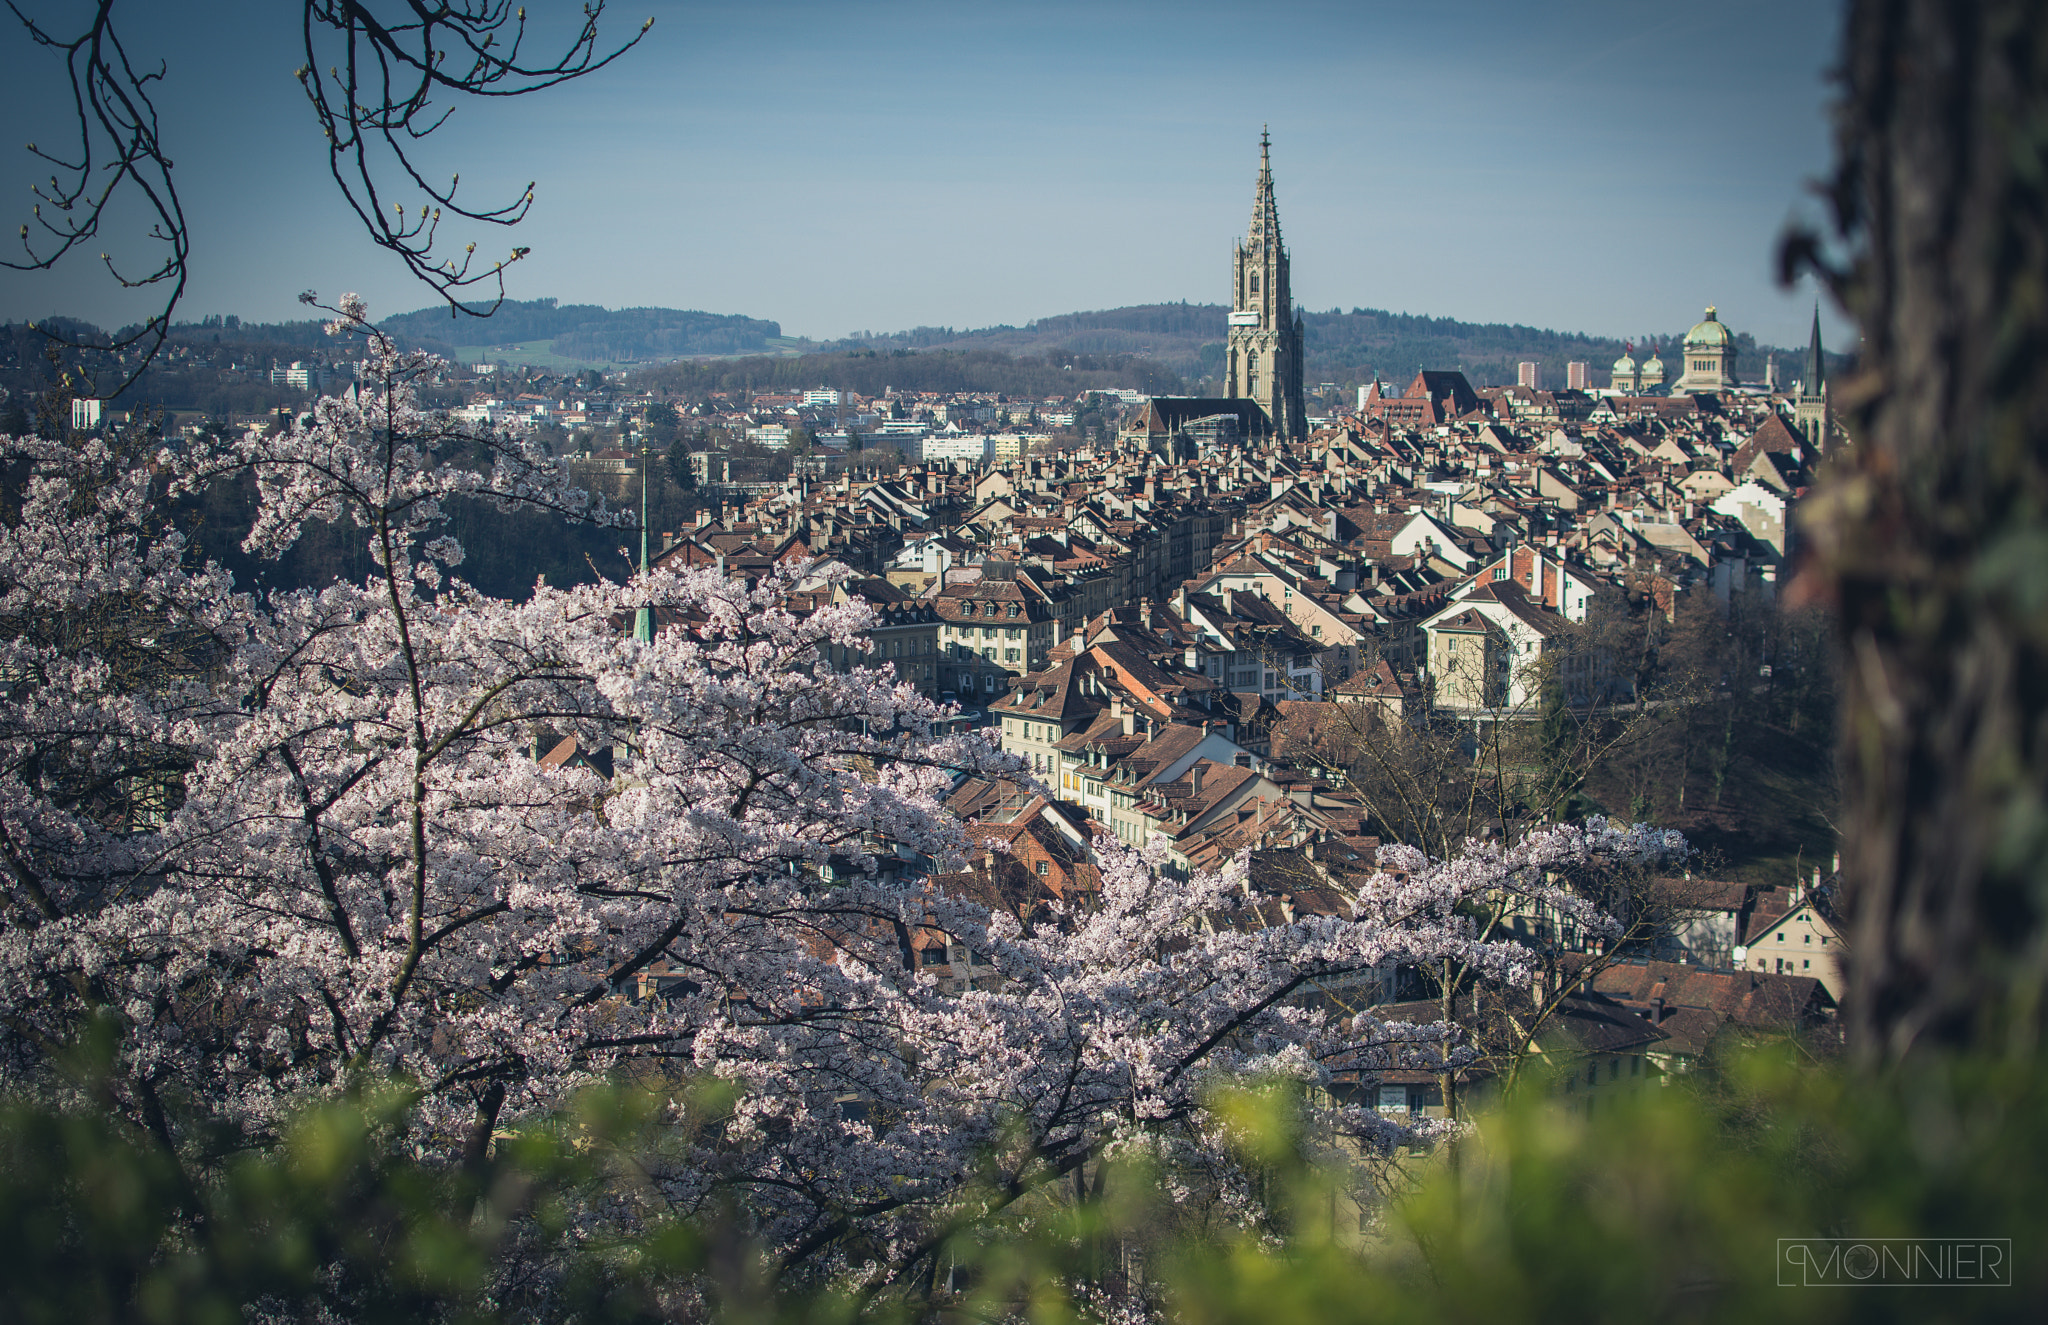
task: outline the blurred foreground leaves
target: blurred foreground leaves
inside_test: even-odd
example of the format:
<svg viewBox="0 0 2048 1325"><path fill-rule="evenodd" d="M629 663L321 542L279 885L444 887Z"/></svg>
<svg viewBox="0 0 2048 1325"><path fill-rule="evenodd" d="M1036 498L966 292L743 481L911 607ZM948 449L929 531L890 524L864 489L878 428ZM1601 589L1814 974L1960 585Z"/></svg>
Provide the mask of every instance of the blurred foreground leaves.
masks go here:
<svg viewBox="0 0 2048 1325"><path fill-rule="evenodd" d="M1401 1164L1390 1181L1401 1189L1359 1218L1334 1171L1307 1158L1290 1125L1294 1097L1280 1090L1219 1095L1216 1105L1281 1216L1253 1231L1194 1230L1169 1207L1170 1175L1134 1162L1096 1173L1084 1197L1045 1202L959 1234L930 1282L844 1296L795 1293L741 1234L743 1211L679 1219L632 1195L632 1154L666 1144L660 1102L641 1090L591 1091L560 1118L500 1136L488 1171L465 1173L413 1160L400 1138L401 1091L304 1112L273 1146L197 1165L92 1113L13 1105L0 1112L0 1264L7 1319L38 1322L312 1320L575 1321L921 1319L1141 1319L1146 1311L1199 1325L1261 1321L2030 1320L2048 1295L2048 1212L2037 1192L2048 1162L2048 1073L2003 1062L1955 1058L1874 1083L1763 1054L1721 1074L1603 1100L1592 1119L1534 1091L1485 1117L1458 1146ZM2010 1288L1780 1288L1778 1238L1819 1236L2011 1238L2015 1280Z"/></svg>
<svg viewBox="0 0 2048 1325"><path fill-rule="evenodd" d="M1532 1094L1481 1120L1476 1131L1361 1237L1313 1237L1276 1251L1247 1242L1183 1251L1169 1274L1173 1315L1193 1323L1271 1320L1396 1321L1909 1321L2035 1319L2048 1294L2048 1213L2037 1193L2048 1159L2048 1073L2000 1062L1921 1063L1917 1073L1874 1084L1760 1055L1736 1064L1721 1081L1676 1082L1602 1104L1592 1120ZM1881 1289L1779 1287L1779 1238L1829 1237L2011 1238L2015 1270L2012 1288L1909 1287Z"/></svg>

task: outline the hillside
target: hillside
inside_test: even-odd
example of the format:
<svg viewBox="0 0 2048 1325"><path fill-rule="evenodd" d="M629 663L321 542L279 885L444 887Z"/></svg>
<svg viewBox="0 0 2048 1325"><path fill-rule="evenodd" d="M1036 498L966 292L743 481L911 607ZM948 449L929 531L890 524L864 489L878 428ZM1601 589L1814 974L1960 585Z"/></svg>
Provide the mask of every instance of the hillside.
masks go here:
<svg viewBox="0 0 2048 1325"><path fill-rule="evenodd" d="M1589 362L1595 385L1605 385L1610 364L1623 352L1622 340L1511 324L1483 324L1372 309L1304 313L1307 382L1357 386L1376 376L1403 384L1420 368L1462 368L1477 386L1512 383L1521 360L1541 363L1544 384L1563 386L1568 361ZM1190 381L1221 376L1228 310L1222 306L1179 304L1137 306L1043 318L1020 327L1008 325L961 331L939 326L859 338L856 343L878 349L990 349L1017 355L1072 353L1139 355L1155 359ZM1776 352L1782 381L1796 376L1805 351L1761 346L1748 334L1738 332L1739 363L1745 380L1761 380L1765 354ZM1677 376L1675 348L1685 328L1660 339L1668 369ZM1841 368L1841 357L1829 355L1831 370Z"/></svg>
<svg viewBox="0 0 2048 1325"><path fill-rule="evenodd" d="M1188 384L1158 360L1134 354L1066 354L1049 357L981 345L966 349L949 347L918 351L832 350L795 356L690 361L649 367L632 374L632 386L696 398L715 392L833 388L876 397L890 389L913 392L992 392L1014 397L1072 396L1088 390L1126 388L1157 395L1184 394Z"/></svg>
<svg viewBox="0 0 2048 1325"><path fill-rule="evenodd" d="M451 318L446 308L428 308L387 318L382 323L392 334L414 342L450 345L460 358L487 360L502 358L552 367L543 358L579 365L607 366L712 356L770 353L782 338L778 323L743 316L649 307L609 310L597 305L561 305L554 299L504 302L488 319Z"/></svg>
<svg viewBox="0 0 2048 1325"><path fill-rule="evenodd" d="M927 326L824 343L782 335L778 322L740 315L645 307L616 309L539 299L507 302L489 319L450 318L444 305L392 315L380 323L402 341L463 363L502 362L555 371L639 369L666 379L655 384L691 391L822 382L870 393L881 385L927 390L979 388L1026 394L1116 384L1155 392L1219 390L1228 311L1219 305L1157 304L1063 314L1026 323L969 329ZM1621 341L1572 332L1355 308L1305 313L1307 384L1351 388L1378 377L1400 386L1420 368L1460 368L1479 386L1513 382L1520 361L1538 362L1544 385L1563 386L1568 361L1590 363L1594 386L1604 386ZM267 363L350 354L323 334L320 320L258 325L219 317L176 326L172 338L209 360ZM183 372L167 363L150 371L136 399L213 412L261 407L253 394L215 391L211 381L174 382ZM44 384L39 338L17 323L0 329L0 386L33 394ZM1766 348L1737 331L1743 380L1760 381ZM1802 367L1804 349L1777 348L1780 379L1788 384ZM1674 377L1681 329L1659 340ZM1830 374L1843 372L1846 359L1829 355ZM905 358L929 360L913 369Z"/></svg>

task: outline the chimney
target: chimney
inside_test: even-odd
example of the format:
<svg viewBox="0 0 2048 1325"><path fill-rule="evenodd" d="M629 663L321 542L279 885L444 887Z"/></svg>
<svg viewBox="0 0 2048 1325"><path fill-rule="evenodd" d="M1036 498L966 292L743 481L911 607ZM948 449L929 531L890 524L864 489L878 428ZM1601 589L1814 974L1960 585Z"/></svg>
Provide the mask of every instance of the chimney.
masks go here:
<svg viewBox="0 0 2048 1325"><path fill-rule="evenodd" d="M707 506L701 508L696 512L695 527L701 529L708 527L713 519L711 509Z"/></svg>
<svg viewBox="0 0 2048 1325"><path fill-rule="evenodd" d="M1665 1000L1662 996L1649 999L1650 1021L1653 1026L1660 1025L1665 1016Z"/></svg>
<svg viewBox="0 0 2048 1325"><path fill-rule="evenodd" d="M1193 795L1198 797L1201 793L1204 769L1203 767L1204 761L1198 758L1190 767L1187 774Z"/></svg>

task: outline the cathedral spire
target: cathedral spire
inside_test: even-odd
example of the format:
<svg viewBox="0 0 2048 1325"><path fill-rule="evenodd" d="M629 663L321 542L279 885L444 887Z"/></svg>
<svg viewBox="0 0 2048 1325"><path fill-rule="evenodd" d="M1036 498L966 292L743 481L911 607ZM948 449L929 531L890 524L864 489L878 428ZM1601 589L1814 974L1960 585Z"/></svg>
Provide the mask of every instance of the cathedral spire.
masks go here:
<svg viewBox="0 0 2048 1325"><path fill-rule="evenodd" d="M1804 373L1800 385L1801 395L1816 398L1823 394L1824 376L1824 360L1818 312L1817 299L1814 306L1810 343L1807 354Z"/></svg>
<svg viewBox="0 0 2048 1325"><path fill-rule="evenodd" d="M1794 401L1794 423L1818 451L1825 451L1830 443L1832 422L1825 380L1824 358L1816 300L1804 373L1799 384L1798 394Z"/></svg>
<svg viewBox="0 0 2048 1325"><path fill-rule="evenodd" d="M1266 126L1262 126L1261 141L1261 164L1256 187L1250 234L1253 238L1264 238L1276 243L1280 240L1270 161L1270 135Z"/></svg>

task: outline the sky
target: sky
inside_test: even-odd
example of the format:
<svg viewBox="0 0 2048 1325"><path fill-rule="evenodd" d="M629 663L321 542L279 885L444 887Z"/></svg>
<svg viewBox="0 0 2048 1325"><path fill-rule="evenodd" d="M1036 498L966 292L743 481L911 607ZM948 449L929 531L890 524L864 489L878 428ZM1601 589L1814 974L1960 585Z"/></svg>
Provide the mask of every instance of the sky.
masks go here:
<svg viewBox="0 0 2048 1325"><path fill-rule="evenodd" d="M486 253L531 247L507 278L511 297L688 308L777 320L786 334L823 338L928 325L964 328L1137 303L1226 301L1231 248L1249 219L1261 126L1270 126L1276 191L1298 306L1361 307L1637 338L1683 331L1712 303L1725 323L1773 345L1803 345L1815 296L1775 285L1772 251L1787 221L1820 217L1810 186L1830 163L1827 74L1841 19L1837 0L1718 0L1709 6L1638 0L1347 0L1343 2L780 0L711 4L643 0L607 13L622 41L651 13L658 20L642 44L602 73L531 97L461 105L423 152L428 171L461 171L465 187L512 196L533 180L536 204L518 229L462 232ZM363 293L375 314L428 306L435 297L365 238L328 175L323 142L292 73L303 62L296 8L269 0L124 1L116 11L132 57L164 62L155 98L192 232L192 277L179 320L219 313L266 321L300 318L299 291ZM0 273L0 319L67 313L112 326L148 308L109 280L91 252L48 274ZM62 142L67 110L60 62L13 32L0 40L0 117L26 141ZM48 173L15 143L0 147L9 228L28 221L29 182ZM88 10L82 0L37 0L54 27ZM136 257L143 241L111 224L106 247ZM1848 324L1824 307L1830 346L1849 347ZM527 0L537 19L581 6Z"/></svg>

